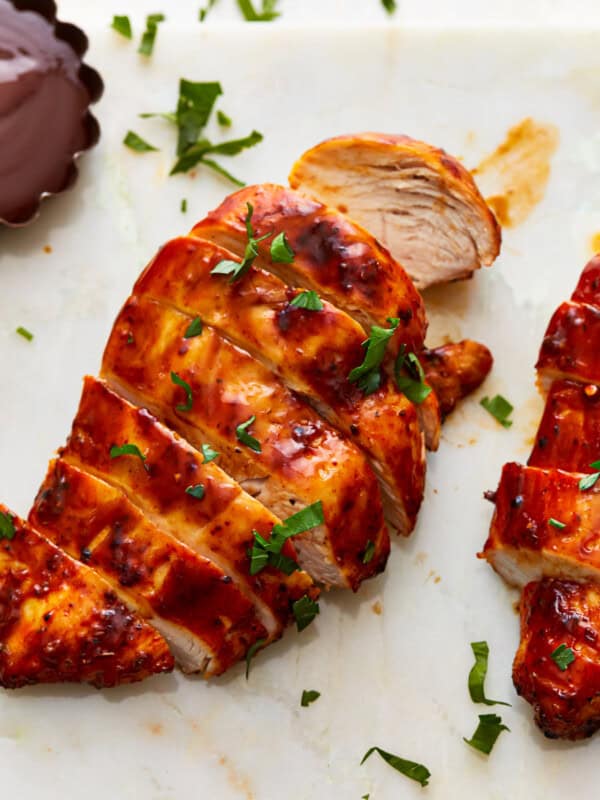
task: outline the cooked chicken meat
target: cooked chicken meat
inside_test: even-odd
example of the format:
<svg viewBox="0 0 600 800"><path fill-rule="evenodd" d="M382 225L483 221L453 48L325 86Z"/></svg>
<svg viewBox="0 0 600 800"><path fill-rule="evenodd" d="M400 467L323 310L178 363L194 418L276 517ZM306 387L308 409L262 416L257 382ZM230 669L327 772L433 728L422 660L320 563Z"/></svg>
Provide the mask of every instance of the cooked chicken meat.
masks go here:
<svg viewBox="0 0 600 800"><path fill-rule="evenodd" d="M552 738L581 739L594 733L600 726L600 590L597 584L581 584L565 581L545 580L539 583L531 583L525 588L521 601L521 641L513 666L513 680L518 693L534 706L536 721L546 736ZM557 654L565 651L573 653L565 669L561 669L556 660Z"/></svg>
<svg viewBox="0 0 600 800"><path fill-rule="evenodd" d="M289 178L290 186L340 211L372 233L404 268L419 289L469 276L483 265L490 266L498 256L501 240L500 227L481 195L471 175L457 160L442 150L405 136L373 133L361 133L328 139L304 153L295 164Z"/></svg>
<svg viewBox="0 0 600 800"><path fill-rule="evenodd" d="M600 384L600 361L597 356L600 351L600 307L578 302L565 302L557 309L547 329L536 366L542 385L546 388L550 381L561 378L568 378L583 382Z"/></svg>
<svg viewBox="0 0 600 800"><path fill-rule="evenodd" d="M59 459L51 463L48 474L39 492L29 517L31 523L69 555L87 565L107 580L126 604L148 620L165 637L180 667L187 672L202 672L207 676L220 674L245 655L250 645L268 636L250 599L244 596L228 576L213 563L148 521L120 490Z"/></svg>
<svg viewBox="0 0 600 800"><path fill-rule="evenodd" d="M0 506L3 534L0 540L0 685L7 688L17 688L29 684L73 681L89 683L100 688L141 680L153 674L171 671L173 660L165 641L158 633L119 600L109 584L91 569L78 563L60 550L29 525L14 515L5 506Z"/></svg>
<svg viewBox="0 0 600 800"><path fill-rule="evenodd" d="M493 362L492 354L485 345L469 340L464 340L456 343L448 343L432 349L425 349L419 353L419 359L423 368L427 384L431 386L437 396L443 420L454 410L458 402L476 390L483 382L491 370Z"/></svg>

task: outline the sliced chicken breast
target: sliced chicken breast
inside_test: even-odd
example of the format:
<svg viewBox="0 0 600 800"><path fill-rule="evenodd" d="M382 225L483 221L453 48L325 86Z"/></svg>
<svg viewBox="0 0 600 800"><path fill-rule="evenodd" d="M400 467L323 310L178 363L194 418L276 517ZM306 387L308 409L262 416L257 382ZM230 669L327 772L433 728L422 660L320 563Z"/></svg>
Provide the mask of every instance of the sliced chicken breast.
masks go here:
<svg viewBox="0 0 600 800"><path fill-rule="evenodd" d="M541 383L547 389L552 380L565 378L587 383L600 384L600 360L597 356L600 352L600 307L572 301L563 303L554 314L544 337L536 366Z"/></svg>
<svg viewBox="0 0 600 800"><path fill-rule="evenodd" d="M342 212L372 233L404 268L420 290L435 284L468 277L483 265L490 266L499 254L501 239L500 228L480 193L471 175L460 162L442 150L406 136L375 133L360 133L340 136L326 140L304 153L295 164L289 178L290 186Z"/></svg>
<svg viewBox="0 0 600 800"><path fill-rule="evenodd" d="M592 305L600 305L600 254L597 254L588 262L581 275L576 288L571 297L572 301L582 303L588 303Z"/></svg>
<svg viewBox="0 0 600 800"><path fill-rule="evenodd" d="M288 387L306 397L322 416L341 430L365 451L380 481L388 521L405 534L412 530L422 497L425 469L423 441L414 405L394 388L393 383L382 370L380 389L366 396L347 376L364 358L364 331L353 319L324 300L320 310L314 311L291 305L301 292L288 288L276 276L252 267L244 277L232 283L226 276L212 274L212 270L224 259L237 257L207 241L187 237L173 240L163 247L136 283L135 294L169 304L190 317L198 316L279 376ZM433 410L436 418L429 428L434 444L439 437L439 415Z"/></svg>
<svg viewBox="0 0 600 800"><path fill-rule="evenodd" d="M565 472L558 469L527 467L514 463L507 463L504 467L498 489L495 495L495 510L488 538L482 555L499 574L510 584L521 587L534 580L549 577L580 581L600 581L600 482L585 490L580 489L580 482L586 474Z"/></svg>
<svg viewBox="0 0 600 800"><path fill-rule="evenodd" d="M536 722L547 737L576 740L592 735L600 726L600 590L596 584L581 584L565 581L546 580L526 586L521 599L521 641L513 665L513 679L517 692L534 707ZM556 663L557 651L564 654L572 651L564 670Z"/></svg>
<svg viewBox="0 0 600 800"><path fill-rule="evenodd" d="M141 680L151 675L173 670L173 659L162 636L119 600L109 584L92 570L70 558L28 524L14 515L4 506L0 506L3 536L0 540L0 685L6 688L16 688L35 683L82 682L105 688Z"/></svg>
<svg viewBox="0 0 600 800"><path fill-rule="evenodd" d="M230 196L193 229L192 235L212 241L242 257L248 242L246 223L249 203L253 209L251 221L256 237L284 233L294 253L293 263L274 263L269 254L269 239L260 246L256 265L274 273L291 286L311 289L352 316L367 330L373 325L388 326L388 318L399 318L397 333L390 342L390 348L394 355L403 343L412 351L420 351L424 342L427 325L423 303L411 280L403 269L369 233L340 213L287 188L271 184L264 184L244 188Z"/></svg>
<svg viewBox="0 0 600 800"><path fill-rule="evenodd" d="M141 512L129 502L123 492L63 461L52 461L29 517L30 522L61 549L88 566L108 581L123 601L147 619L165 637L180 667L186 672L202 672L206 677L220 674L244 656L251 645L267 636L253 605L221 569L145 519Z"/></svg>
<svg viewBox="0 0 600 800"><path fill-rule="evenodd" d="M67 445L61 452L62 459L122 490L148 520L218 566L253 604L270 640L277 638L292 618L291 604L306 595L314 599L318 593L308 575L298 571L289 576L270 566L251 576L249 551L254 543L253 530L268 540L274 527L280 520L247 494L213 462L205 463L203 455L162 425L146 410L132 405L110 390L103 382L87 376L80 404ZM292 542L288 539L283 554L293 559L297 558ZM118 454L124 445L134 446L140 454ZM203 490L201 499L185 491L199 485Z"/></svg>
<svg viewBox="0 0 600 800"><path fill-rule="evenodd" d="M147 298L131 298L118 317L104 354L102 373L107 381L135 403L144 405L198 448L206 440L221 454L219 464L249 492L281 519L321 501L325 524L294 538L300 564L323 584L357 589L361 581L383 570L389 550L389 538L384 520L377 480L364 455L290 391L265 367L206 326L200 335L185 339L191 319L175 310ZM187 393L171 379L174 373L187 384ZM365 563L365 552L375 547L372 557ZM122 346L129 336L134 337L131 346Z"/></svg>
<svg viewBox="0 0 600 800"><path fill-rule="evenodd" d="M438 399L442 418L445 419L455 408L457 403L476 390L483 382L491 370L493 363L492 354L486 346L471 340L464 340L460 342L444 344L436 348L420 351L419 358L424 371L427 384L432 387Z"/></svg>

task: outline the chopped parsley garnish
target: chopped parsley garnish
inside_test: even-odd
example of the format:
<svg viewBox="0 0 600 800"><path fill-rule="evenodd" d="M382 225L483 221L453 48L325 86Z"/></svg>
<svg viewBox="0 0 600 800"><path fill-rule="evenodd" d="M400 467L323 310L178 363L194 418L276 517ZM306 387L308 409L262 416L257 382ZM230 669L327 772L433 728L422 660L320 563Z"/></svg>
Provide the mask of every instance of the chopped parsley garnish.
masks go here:
<svg viewBox="0 0 600 800"><path fill-rule="evenodd" d="M290 306L305 309L311 311L319 311L323 310L323 304L316 292L312 290L307 290L300 293L290 301Z"/></svg>
<svg viewBox="0 0 600 800"><path fill-rule="evenodd" d="M323 524L324 520L322 501L317 501L288 518L281 524L274 525L269 540L265 539L259 532L253 530L254 543L250 553L250 574L255 575L268 565L279 569L289 576L300 567L292 558L282 555L283 546L288 539Z"/></svg>
<svg viewBox="0 0 600 800"><path fill-rule="evenodd" d="M221 110L217 110L217 118L218 124L224 127L231 127L232 121L230 117Z"/></svg>
<svg viewBox="0 0 600 800"><path fill-rule="evenodd" d="M427 786L431 775L430 771L422 764L401 758L378 747L371 747L365 754L361 762L361 766L375 752L379 754L384 761L396 770L407 777L417 782L423 787Z"/></svg>
<svg viewBox="0 0 600 800"><path fill-rule="evenodd" d="M247 429L255 422L256 416L252 415L246 422L239 424L236 428L236 436L239 442L256 452L261 453L261 445L259 441L248 433Z"/></svg>
<svg viewBox="0 0 600 800"><path fill-rule="evenodd" d="M207 444L201 444L201 451L203 455L204 459L203 463L208 463L214 460L219 457L219 453L213 449Z"/></svg>
<svg viewBox="0 0 600 800"><path fill-rule="evenodd" d="M181 213L186 213L188 208L187 198L183 198L181 201L180 207Z"/></svg>
<svg viewBox="0 0 600 800"><path fill-rule="evenodd" d="M262 638L253 643L247 652L246 657L246 670L245 672L246 680L248 680L250 669L250 664L252 660L255 656L259 649L261 649L267 642L267 638Z"/></svg>
<svg viewBox="0 0 600 800"><path fill-rule="evenodd" d="M192 390L189 384L184 380L175 372L172 371L170 376L172 383L180 387L185 391L186 397L186 403L176 405L176 410L183 412L188 412L192 409L193 401L193 397Z"/></svg>
<svg viewBox="0 0 600 800"><path fill-rule="evenodd" d="M485 697L485 691L484 684L488 666L489 648L486 641L471 642L471 648L475 657L475 663L471 669L468 678L468 687L471 699L475 703L482 703L486 705L501 705L510 706L510 704L502 701L491 700Z"/></svg>
<svg viewBox="0 0 600 800"><path fill-rule="evenodd" d="M185 493L199 500L203 498L205 493L205 487L201 484L198 484L189 486L185 489Z"/></svg>
<svg viewBox="0 0 600 800"><path fill-rule="evenodd" d="M247 214L245 220L248 241L246 245L243 258L241 262L226 259L221 261L211 270L211 274L218 274L231 275L230 282L232 283L242 277L250 268L259 254L258 248L258 244L272 235L268 233L256 239L251 222L254 208L251 203L247 203Z"/></svg>
<svg viewBox="0 0 600 800"><path fill-rule="evenodd" d="M294 253L287 240L285 233L281 232L275 237L271 243L270 250L271 259L273 263L280 263L291 264L294 259Z"/></svg>
<svg viewBox="0 0 600 800"><path fill-rule="evenodd" d="M396 0L380 0L384 8L390 15L394 13L397 9L397 4Z"/></svg>
<svg viewBox="0 0 600 800"><path fill-rule="evenodd" d="M362 559L362 563L366 565L371 561L374 555L375 551L375 544L373 541L369 540L366 545Z"/></svg>
<svg viewBox="0 0 600 800"><path fill-rule="evenodd" d="M126 443L121 446L111 446L109 455L111 459L127 455L131 455L140 459L143 464L146 460L146 456L142 453L137 445L130 443Z"/></svg>
<svg viewBox="0 0 600 800"><path fill-rule="evenodd" d="M160 13L148 15L146 19L146 28L143 34L138 50L139 53L145 56L149 56L152 54L157 33L158 25L161 22L165 20L165 16Z"/></svg>
<svg viewBox="0 0 600 800"><path fill-rule="evenodd" d="M586 491L593 487L597 482L600 477L600 471L595 472L586 476L579 481L579 487L580 491ZM589 465L591 469L596 470L600 470L600 466L600 461L594 461Z"/></svg>
<svg viewBox="0 0 600 800"><path fill-rule="evenodd" d="M127 337L126 344L129 345L133 344L135 340L134 341L134 337L130 332Z"/></svg>
<svg viewBox="0 0 600 800"><path fill-rule="evenodd" d="M239 8L243 15L246 21L261 22L271 21L275 19L279 16L279 12L275 10L278 0L262 0L262 7L260 12L255 9L252 0L237 0Z"/></svg>
<svg viewBox="0 0 600 800"><path fill-rule="evenodd" d="M559 530L563 530L566 526L566 525L567 524L553 518L548 519L548 524L553 527Z"/></svg>
<svg viewBox="0 0 600 800"><path fill-rule="evenodd" d="M464 741L472 747L487 755L491 753L495 743L502 731L511 731L508 727L502 723L501 716L494 714L484 714L479 716L479 723L470 740L463 737Z"/></svg>
<svg viewBox="0 0 600 800"><path fill-rule="evenodd" d="M319 612L320 611L318 603L312 600L308 595L304 595L303 597L293 603L292 608L293 613L296 623L298 632L300 632L306 628L314 619Z"/></svg>
<svg viewBox="0 0 600 800"><path fill-rule="evenodd" d="M10 540L14 539L16 533L13 519L10 514L4 512L0 512L0 539L5 539Z"/></svg>
<svg viewBox="0 0 600 800"><path fill-rule="evenodd" d="M128 16L124 15L115 15L112 22L111 27L118 33L128 39L132 39L132 30L130 20Z"/></svg>
<svg viewBox="0 0 600 800"><path fill-rule="evenodd" d="M218 155L233 156L237 155L245 149L251 148L263 140L263 135L254 129L248 136L213 145L208 139L200 139L188 147L179 158L171 170L170 175L187 172L199 163L205 164L213 167L214 163L204 157L211 154ZM235 178L234 183L242 183Z"/></svg>
<svg viewBox="0 0 600 800"><path fill-rule="evenodd" d="M18 334L30 342L34 339L34 334L25 328L21 326L20 326L16 329L16 333Z"/></svg>
<svg viewBox="0 0 600 800"><path fill-rule="evenodd" d="M203 327L202 321L200 317L195 317L189 325L185 332L184 337L185 339L193 338L198 336L202 333Z"/></svg>
<svg viewBox="0 0 600 800"><path fill-rule="evenodd" d="M313 690L303 690L301 698L301 707L308 707L312 703L316 701L320 696L320 692Z"/></svg>
<svg viewBox="0 0 600 800"><path fill-rule="evenodd" d="M204 22L208 13L209 13L216 4L217 0L208 0L207 5L199 10L199 21Z"/></svg>
<svg viewBox="0 0 600 800"><path fill-rule="evenodd" d="M137 134L130 130L123 139L123 144L129 148L137 152L145 152L158 151L158 149L143 139Z"/></svg>
<svg viewBox="0 0 600 800"><path fill-rule="evenodd" d="M563 643L556 648L551 654L552 659L561 671L565 671L571 663L575 662L575 655L573 650Z"/></svg>
<svg viewBox="0 0 600 800"><path fill-rule="evenodd" d="M370 337L361 344L367 349L361 365L351 370L348 376L349 382L356 382L359 388L366 394L371 394L379 388L381 381L380 367L383 361L388 342L394 334L399 324L399 318L387 318L391 328L383 328L375 325L371 327Z"/></svg>
<svg viewBox="0 0 600 800"><path fill-rule="evenodd" d="M412 403L419 405L428 397L432 390L425 382L425 374L418 358L414 352L406 352L406 345L403 344L398 353L394 366L394 374L397 387ZM401 373L404 368L405 374Z"/></svg>
<svg viewBox="0 0 600 800"><path fill-rule="evenodd" d="M480 405L502 425L503 427L508 428L512 426L512 420L508 419L508 418L515 408L501 395L497 395L491 399L485 396L480 402Z"/></svg>

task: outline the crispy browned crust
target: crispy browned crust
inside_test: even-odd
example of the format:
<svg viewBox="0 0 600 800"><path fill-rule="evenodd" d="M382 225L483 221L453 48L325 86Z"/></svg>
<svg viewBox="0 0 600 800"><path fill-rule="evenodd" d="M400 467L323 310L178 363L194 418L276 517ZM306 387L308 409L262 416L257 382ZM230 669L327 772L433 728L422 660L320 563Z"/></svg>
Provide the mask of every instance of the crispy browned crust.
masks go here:
<svg viewBox="0 0 600 800"><path fill-rule="evenodd" d="M16 534L13 539L0 539L0 684L7 688L17 688L32 683L84 682L103 688L141 680L153 674L170 671L173 667L173 659L163 638L119 600L109 585L90 569L76 562L43 537L31 526L0 506L0 512L12 516Z"/></svg>
<svg viewBox="0 0 600 800"><path fill-rule="evenodd" d="M471 340L464 340L457 343L449 343L433 349L425 349L419 356L428 383L436 393L440 406L443 420L455 409L457 403L476 390L483 382L491 370L493 363L492 354L485 345Z"/></svg>

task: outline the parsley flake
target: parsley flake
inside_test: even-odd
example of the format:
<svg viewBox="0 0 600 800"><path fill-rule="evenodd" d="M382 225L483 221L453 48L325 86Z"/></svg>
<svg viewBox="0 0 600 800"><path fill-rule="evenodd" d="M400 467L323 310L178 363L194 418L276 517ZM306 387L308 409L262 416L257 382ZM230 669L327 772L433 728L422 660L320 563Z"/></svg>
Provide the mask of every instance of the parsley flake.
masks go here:
<svg viewBox="0 0 600 800"><path fill-rule="evenodd" d="M318 603L312 600L308 595L304 595L303 597L293 603L292 608L293 613L296 623L298 632L300 632L308 626L320 612Z"/></svg>
<svg viewBox="0 0 600 800"><path fill-rule="evenodd" d="M180 208L181 213L186 213L188 208L188 205L187 198L183 198L181 201Z"/></svg>
<svg viewBox="0 0 600 800"><path fill-rule="evenodd" d="M8 513L4 512L0 512L0 540L2 539L13 540L16 534L13 517Z"/></svg>
<svg viewBox="0 0 600 800"><path fill-rule="evenodd" d="M125 15L114 15L111 27L114 30L122 36L128 39L132 39L132 30L129 17Z"/></svg>
<svg viewBox="0 0 600 800"><path fill-rule="evenodd" d="M261 453L262 451L260 442L246 431L256 420L256 416L252 415L246 422L239 424L236 428L236 436L239 442L256 452Z"/></svg>
<svg viewBox="0 0 600 800"><path fill-rule="evenodd" d="M397 4L396 0L381 0L382 5L388 14L392 15L397 9Z"/></svg>
<svg viewBox="0 0 600 800"><path fill-rule="evenodd" d="M488 667L489 648L486 641L471 642L471 648L475 657L475 663L471 669L468 678L468 687L471 700L475 703L481 703L487 705L501 705L510 706L509 703L489 699L485 697L485 692L484 685Z"/></svg>
<svg viewBox="0 0 600 800"><path fill-rule="evenodd" d="M279 263L292 264L295 255L286 238L285 232L281 232L275 237L271 243L270 250L271 259L273 263Z"/></svg>
<svg viewBox="0 0 600 800"><path fill-rule="evenodd" d="M595 473L587 475L579 481L579 491L586 491L592 488L597 482L600 477L600 471L593 472ZM592 470L600 470L600 465L600 461L595 461L589 465Z"/></svg>
<svg viewBox="0 0 600 800"><path fill-rule="evenodd" d="M120 446L111 446L109 454L111 459L112 459L126 455L131 455L140 459L143 464L146 460L146 456L141 451L137 445L130 443L126 443Z"/></svg>
<svg viewBox="0 0 600 800"><path fill-rule="evenodd" d="M199 500L203 498L205 493L205 487L201 484L197 484L195 485L190 485L185 489L185 493Z"/></svg>
<svg viewBox="0 0 600 800"><path fill-rule="evenodd" d="M257 22L263 22L272 21L281 15L275 10L278 0L262 0L262 7L260 12L255 9L252 0L237 0L238 6L246 21Z"/></svg>
<svg viewBox="0 0 600 800"><path fill-rule="evenodd" d="M211 448L209 444L201 444L201 451L204 457L203 464L209 463L219 457L219 453Z"/></svg>
<svg viewBox="0 0 600 800"><path fill-rule="evenodd" d="M217 118L218 124L224 127L231 127L232 121L230 117L221 110L217 110Z"/></svg>
<svg viewBox="0 0 600 800"><path fill-rule="evenodd" d="M565 672L569 665L575 661L575 655L573 650L563 643L556 648L551 654L552 659L561 671Z"/></svg>
<svg viewBox="0 0 600 800"><path fill-rule="evenodd" d="M566 526L566 525L567 524L553 518L548 519L548 524L553 527L559 530L563 530Z"/></svg>
<svg viewBox="0 0 600 800"><path fill-rule="evenodd" d="M303 690L301 698L301 707L307 707L314 702L320 697L321 693L315 690Z"/></svg>
<svg viewBox="0 0 600 800"><path fill-rule="evenodd" d="M21 326L20 326L16 329L16 333L30 342L34 339L34 334L25 328Z"/></svg>
<svg viewBox="0 0 600 800"><path fill-rule="evenodd" d="M129 130L123 140L123 144L129 148L139 153L146 152L158 151L158 148L157 148L146 141L133 131Z"/></svg>
<svg viewBox="0 0 600 800"><path fill-rule="evenodd" d="M245 223L248 239L243 258L241 262L225 259L221 261L211 270L211 274L218 274L231 275L230 282L232 283L242 277L251 267L259 254L258 248L258 244L272 235L268 233L256 239L251 222L254 210L252 204L247 203L247 214L245 219Z"/></svg>
<svg viewBox="0 0 600 800"><path fill-rule="evenodd" d="M216 4L218 0L208 0L207 5L199 10L199 21L204 22L208 14Z"/></svg>
<svg viewBox="0 0 600 800"><path fill-rule="evenodd" d="M252 660L256 654L267 642L267 638L262 638L253 643L247 652L246 657L246 670L245 672L246 680L248 680L250 669L250 664Z"/></svg>
<svg viewBox="0 0 600 800"><path fill-rule="evenodd" d="M199 163L211 165L215 162L210 162L204 157L211 154L217 155L234 156L239 154L245 149L251 148L262 141L264 137L260 132L253 130L248 136L216 144L212 144L208 139L203 138L188 146L179 158L171 170L170 175L187 172ZM235 183L241 183L235 179Z"/></svg>
<svg viewBox="0 0 600 800"><path fill-rule="evenodd" d="M428 397L432 390L425 382L425 373L416 354L412 352L406 352L406 345L402 344L394 365L394 374L397 387L411 402L417 405L421 404ZM401 372L405 369L405 373Z"/></svg>
<svg viewBox="0 0 600 800"><path fill-rule="evenodd" d="M189 384L184 380L175 372L172 371L170 375L172 383L184 389L186 396L186 404L176 404L176 410L183 412L188 412L192 409L193 401L193 397L192 390Z"/></svg>
<svg viewBox="0 0 600 800"><path fill-rule="evenodd" d="M507 428L512 427L513 421L508 418L515 408L501 395L497 395L491 399L485 396L480 402L480 405L504 427Z"/></svg>
<svg viewBox="0 0 600 800"><path fill-rule="evenodd" d="M366 545L362 559L362 563L366 565L372 560L375 552L375 544L373 541L369 540Z"/></svg>
<svg viewBox="0 0 600 800"><path fill-rule="evenodd" d="M495 714L484 714L479 716L479 723L471 739L467 739L463 736L463 740L472 747L487 755L491 753L496 741L502 732L511 730L503 724L500 716Z"/></svg>
<svg viewBox="0 0 600 800"><path fill-rule="evenodd" d="M253 530L254 542L250 554L250 575L257 574L268 565L279 569L288 575L299 569L298 565L292 558L282 555L283 546L288 539L310 530L324 523L324 515L321 501L317 501L286 519L283 523L274 525L269 540L265 539L259 532Z"/></svg>
<svg viewBox="0 0 600 800"><path fill-rule="evenodd" d="M401 758L378 747L371 747L365 754L361 762L361 766L375 751L383 760L397 771L409 778L417 782L423 787L427 786L431 775L430 771L422 764Z"/></svg>
<svg viewBox="0 0 600 800"><path fill-rule="evenodd" d="M148 57L151 55L153 51L159 23L165 21L165 16L160 13L148 15L146 19L146 28L144 32L137 52Z"/></svg>
<svg viewBox="0 0 600 800"><path fill-rule="evenodd" d="M292 307L304 309L311 311L322 311L324 307L322 302L316 292L312 290L307 290L301 292L292 299L289 305Z"/></svg>
<svg viewBox="0 0 600 800"><path fill-rule="evenodd" d="M379 388L381 381L380 367L383 361L388 342L394 334L399 324L399 318L387 318L391 328L384 328L375 325L371 327L370 337L361 344L367 349L361 365L351 370L348 376L349 382L356 382L359 388L367 395L373 393Z"/></svg>
<svg viewBox="0 0 600 800"><path fill-rule="evenodd" d="M198 336L202 333L203 327L202 321L200 317L195 317L189 325L186 330L184 336L185 339L193 338Z"/></svg>

